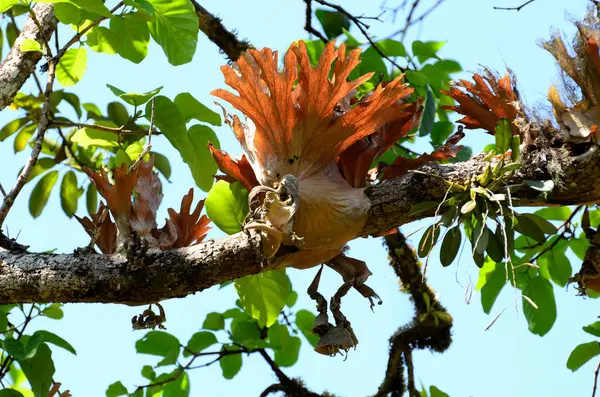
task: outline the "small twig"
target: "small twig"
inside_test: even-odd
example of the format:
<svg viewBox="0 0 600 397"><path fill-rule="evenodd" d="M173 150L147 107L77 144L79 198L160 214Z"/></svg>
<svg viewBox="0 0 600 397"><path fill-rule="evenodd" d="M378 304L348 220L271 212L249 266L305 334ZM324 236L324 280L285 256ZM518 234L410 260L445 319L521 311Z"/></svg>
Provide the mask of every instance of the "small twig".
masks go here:
<svg viewBox="0 0 600 397"><path fill-rule="evenodd" d="M6 192L3 187L1 183L0 184L0 191L4 197L5 195L6 197Z"/></svg>
<svg viewBox="0 0 600 397"><path fill-rule="evenodd" d="M502 7L494 6L493 8L496 10L514 10L518 12L519 11L526 6L532 3L537 0L529 0L519 6L513 7Z"/></svg>
<svg viewBox="0 0 600 397"><path fill-rule="evenodd" d="M72 150L71 147L71 143L66 137L63 133L61 128L59 126L57 129L60 137L62 138L65 146L65 149L67 152L80 167L83 167L84 165L75 154Z"/></svg>
<svg viewBox="0 0 600 397"><path fill-rule="evenodd" d="M404 27L394 32L387 37L391 38L399 34L402 34L400 41L403 41L408 30L413 26L421 22L430 14L442 3L446 0L437 0L435 4L434 4L428 9L424 12L418 17L413 19L409 12L409 16L411 17L410 21L407 16L407 21ZM413 9L410 10L413 11ZM414 2L413 5L414 7Z"/></svg>
<svg viewBox="0 0 600 397"><path fill-rule="evenodd" d="M152 147L151 142L153 126L154 126L155 108L155 98L152 98L151 103L151 111L150 124L148 130L148 141L139 157L136 160L130 167L128 171L130 173L137 168L144 158L150 151Z"/></svg>
<svg viewBox="0 0 600 397"><path fill-rule="evenodd" d="M596 394L598 377L600 372L600 362L599 362L596 368L595 372L593 388L592 393L592 397L595 397Z"/></svg>
<svg viewBox="0 0 600 397"><path fill-rule="evenodd" d="M55 77L55 69L56 65L55 61L48 62L47 81L45 92L45 98L41 116L38 125L38 130L31 154L19 176L15 184L9 193L5 195L0 210L0 228L1 228L16 198L28 179L36 163L42 148L43 140L46 132L49 127L49 118L52 107L50 101L52 91Z"/></svg>
<svg viewBox="0 0 600 397"><path fill-rule="evenodd" d="M308 33L313 34L325 43L329 42L328 41L326 37L324 36L317 30L312 26L312 0L305 0L306 5L305 20L305 24L304 28Z"/></svg>
<svg viewBox="0 0 600 397"><path fill-rule="evenodd" d="M397 68L402 71L406 70L398 64L391 58L384 54L377 44L377 43L372 40L367 31L370 26L360 20L360 18L353 15L347 11L342 7L338 5L330 3L324 0L312 0L322 5L327 6L334 9L343 14L354 23L361 32L365 37L370 44L381 57L388 60L391 63Z"/></svg>
<svg viewBox="0 0 600 397"><path fill-rule="evenodd" d="M110 127L94 124L79 123L75 122L67 121L51 121L50 124L50 128L59 127L68 127L87 128L94 129L102 131L111 132L116 134L143 135L147 135L151 132L156 134L156 131L151 129L147 130L132 130L126 129L119 127Z"/></svg>
<svg viewBox="0 0 600 397"><path fill-rule="evenodd" d="M569 226L575 216L584 206L580 205L574 210L568 218L558 229L564 228L558 238L553 241L550 245L543 249L530 260L531 263L533 263L543 255L548 252L552 250L560 241L567 238L567 234L570 230Z"/></svg>
<svg viewBox="0 0 600 397"><path fill-rule="evenodd" d="M87 26L72 37L60 50L54 58L55 62L59 62L58 61L72 45L80 41L81 37L87 33L90 30L95 27L103 21L108 18L103 16L97 19L91 24ZM120 2L110 10L111 14L118 10L118 9L124 5L124 2Z"/></svg>

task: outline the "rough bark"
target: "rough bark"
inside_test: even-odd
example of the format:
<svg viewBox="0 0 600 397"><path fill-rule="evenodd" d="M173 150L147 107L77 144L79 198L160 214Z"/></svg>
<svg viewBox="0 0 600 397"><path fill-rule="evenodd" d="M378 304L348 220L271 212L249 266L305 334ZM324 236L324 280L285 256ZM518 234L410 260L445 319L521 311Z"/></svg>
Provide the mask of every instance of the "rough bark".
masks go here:
<svg viewBox="0 0 600 397"><path fill-rule="evenodd" d="M119 255L105 256L94 254L73 254L67 255L24 253L0 251L0 304L24 302L102 302L142 304L175 297L182 297L232 279L261 272L267 268L260 254L260 238L239 233L224 239L209 241L193 247L152 254L144 259L145 265L138 268ZM509 184L522 184L523 179L554 180L556 187L546 198L524 185L512 196L514 205L572 205L600 201L600 185L596 181L600 179L600 149L591 145L583 155L573 156L564 148L540 148L527 152L522 169L514 175ZM464 184L472 177L481 173L486 164L480 155L466 162L444 165L430 164L420 168L423 173L413 173L370 187L366 191L372 206L362 235L382 233L392 228L433 214L408 215L413 204L428 200L441 200L448 189L442 178Z"/></svg>
<svg viewBox="0 0 600 397"><path fill-rule="evenodd" d="M143 266L131 266L123 255L67 254L13 253L0 249L0 304L35 302L92 302L137 304L157 302L169 298L182 297L243 275L260 273L263 269L260 251L260 237L255 234L238 233L227 238L209 241L196 246L150 254L145 257Z"/></svg>
<svg viewBox="0 0 600 397"><path fill-rule="evenodd" d="M40 52L34 51L24 52L20 51L20 44L25 39L33 39L41 43L44 41L43 38L49 39L57 27L57 21L54 16L52 4L46 4L38 3L33 9L41 26L44 28L43 37L34 21L29 17L22 30L8 54L6 58L0 64L0 111L10 104L15 95L35 69L36 65L42 56Z"/></svg>

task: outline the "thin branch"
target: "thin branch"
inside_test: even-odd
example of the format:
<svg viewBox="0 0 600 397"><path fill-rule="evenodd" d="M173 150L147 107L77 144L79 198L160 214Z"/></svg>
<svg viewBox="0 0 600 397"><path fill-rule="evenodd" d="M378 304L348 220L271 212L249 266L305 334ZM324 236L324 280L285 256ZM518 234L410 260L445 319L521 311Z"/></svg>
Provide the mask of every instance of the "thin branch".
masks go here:
<svg viewBox="0 0 600 397"><path fill-rule="evenodd" d="M137 168L146 155L149 153L152 147L151 141L152 137L152 133L154 125L155 111L155 98L151 98L151 111L150 124L148 130L148 142L144 147L142 152L136 160L130 167L128 172L130 173Z"/></svg>
<svg viewBox="0 0 600 397"><path fill-rule="evenodd" d="M304 0L306 4L305 19L305 24L304 28L309 34L313 34L326 44L328 42L327 38L312 26L312 0Z"/></svg>
<svg viewBox="0 0 600 397"><path fill-rule="evenodd" d="M395 37L399 34L402 34L400 41L403 41L407 32L411 27L416 25L416 24L420 23L440 5L446 0L437 0L430 8L425 11L418 17L413 19L411 14L414 12L414 8L411 8L411 11L407 17L404 27L394 32L387 37L389 38ZM414 5L419 2L415 0Z"/></svg>
<svg viewBox="0 0 600 397"><path fill-rule="evenodd" d="M529 0L519 6L513 7L502 7L494 6L493 8L496 10L513 10L518 12L519 11L526 6L532 3L537 0Z"/></svg>
<svg viewBox="0 0 600 397"><path fill-rule="evenodd" d="M48 65L46 89L44 94L45 98L41 116L38 125L38 129L31 155L17 179L15 184L9 193L5 195L0 210L0 228L1 228L16 198L28 179L36 163L42 148L44 137L49 125L49 118L52 107L50 101L54 83L56 62L50 61Z"/></svg>
<svg viewBox="0 0 600 397"><path fill-rule="evenodd" d="M366 24L360 19L365 17L357 17L353 15L340 6L329 2L325 0L312 0L322 5L327 6L334 9L343 14L354 23L375 50L382 58L386 59L397 68L402 71L406 70L398 64L391 58L384 53L379 47L376 42L372 40L368 33L367 29L370 27Z"/></svg>
<svg viewBox="0 0 600 397"><path fill-rule="evenodd" d="M81 37L85 35L88 31L95 27L103 21L108 18L104 16L97 19L92 23L84 28L72 37L60 50L54 58L56 63L72 45L80 41ZM124 2L120 2L115 6L110 11L111 15L124 5Z"/></svg>
<svg viewBox="0 0 600 397"><path fill-rule="evenodd" d="M595 372L593 388L592 393L592 397L595 397L596 394L598 377L600 372L600 362L599 362L596 368Z"/></svg>
<svg viewBox="0 0 600 397"><path fill-rule="evenodd" d="M88 128L102 131L111 132L120 135L148 135L151 130L154 135L158 131L148 129L132 130L119 127L111 127L94 124L90 124L74 122L70 121L50 121L50 128L59 127L67 127Z"/></svg>

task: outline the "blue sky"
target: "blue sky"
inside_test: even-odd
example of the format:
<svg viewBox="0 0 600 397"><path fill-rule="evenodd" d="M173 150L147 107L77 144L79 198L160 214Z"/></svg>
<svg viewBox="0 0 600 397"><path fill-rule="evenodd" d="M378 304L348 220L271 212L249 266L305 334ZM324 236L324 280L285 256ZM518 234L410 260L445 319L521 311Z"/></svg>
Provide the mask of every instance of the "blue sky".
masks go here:
<svg viewBox="0 0 600 397"><path fill-rule="evenodd" d="M454 318L453 345L442 355L423 351L415 353L415 377L425 385L435 385L453 397L468 396L486 397L590 395L595 364L591 362L574 374L566 368L565 362L573 346L593 339L580 328L595 320L597 302L577 297L574 290L555 289L558 306L558 319L550 333L541 338L530 333L520 307L514 308L519 293L505 287L489 317L483 313L478 293L467 303L465 293L468 282L477 283L477 269L465 253L459 263L443 269L437 260L429 261L428 280ZM476 71L483 65L501 71L508 65L519 78L519 87L528 105L543 104L547 87L557 81L557 70L551 56L536 44L537 39L548 38L552 26L572 34L574 29L565 20L565 10L579 18L583 15L587 1L538 0L519 12L493 11L492 6L517 6L521 0L448 0L421 25L413 28L406 40L448 40L441 52L442 57L458 60L466 71ZM382 380L387 362L388 339L397 328L411 320L413 310L407 296L398 292L397 279L389 266L380 241L361 239L351 243L351 254L367 262L373 274L368 284L378 292L385 303L371 313L367 301L352 291L344 300L344 312L351 321L360 343L347 359L319 356L304 342L298 363L285 371L289 376L301 376L315 392L329 391L341 396L364 396L374 393ZM139 374L142 365L157 363L155 357L136 355L134 344L144 333L131 331L130 318L141 310L135 307L94 304L65 306L65 318L58 322L44 319L33 322L34 328L46 328L62 336L74 345L78 352L77 358L62 351L55 351L57 371L55 378L71 390L74 396L102 396L110 383L120 379L128 387L146 383ZM180 92L189 92L205 104L212 106L211 90L224 85L219 68L225 61L212 43L200 34L197 52L192 63L178 67L169 66L160 48L152 44L148 58L139 66L115 56L88 52L88 67L84 79L72 89L85 102L94 102L102 108L115 98L104 84L109 83L127 91L144 92L164 85L162 93L172 98ZM304 1L228 1L208 0L201 3L258 47L266 46L284 51L292 41L304 38ZM67 218L62 211L56 190L40 219L33 220L27 209L27 201L33 185L27 185L5 222L12 236L20 232L19 241L39 251L56 248L62 253L87 244L87 237L76 221ZM256 396L276 379L261 357L244 357L244 367L233 380L223 380L218 364L191 372L192 396ZM233 308L236 297L234 289L230 287L223 290L212 289L184 298L164 302L168 318L167 327L183 344L200 328L207 313ZM166 208L179 206L180 199L194 183L188 169L165 139L153 140L155 150L169 156L174 169L171 183L167 183L159 217L166 216ZM11 186L28 153L13 154L12 141L0 143L1 174L0 181L5 187ZM306 308L314 312L314 304L303 294L314 274L314 270L288 272L300 297L294 309ZM345 7L356 14L379 15L379 2L343 1ZM223 148L234 154L239 153L239 148L227 126L216 130ZM332 295L341 282L335 272L325 271L322 287L325 296ZM481 131L469 132L465 140L477 151L488 141ZM393 28L373 21L371 33L383 36ZM407 234L429 224L425 221L407 225L402 229ZM15 116L9 109L0 113L0 126ZM490 330L484 331L494 315L508 307ZM86 208L81 201L79 214L84 214ZM572 260L573 268L579 267L579 261ZM403 18L395 22L401 27Z"/></svg>

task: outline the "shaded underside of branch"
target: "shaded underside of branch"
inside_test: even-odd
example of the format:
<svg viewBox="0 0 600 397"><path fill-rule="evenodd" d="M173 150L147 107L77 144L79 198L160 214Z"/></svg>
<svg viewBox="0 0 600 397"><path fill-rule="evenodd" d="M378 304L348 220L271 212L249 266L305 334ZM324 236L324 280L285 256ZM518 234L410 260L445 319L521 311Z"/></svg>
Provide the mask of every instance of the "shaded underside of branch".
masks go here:
<svg viewBox="0 0 600 397"><path fill-rule="evenodd" d="M39 3L32 9L44 30L43 37L32 18L28 18L26 23L7 56L0 64L0 111L10 104L15 95L30 75L34 72L36 65L42 56L40 52L36 51L22 52L20 49L21 42L26 39L31 39L41 42L47 41L57 27L57 21L54 16L52 4L45 4Z"/></svg>

